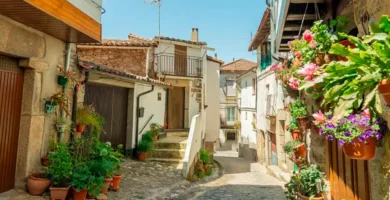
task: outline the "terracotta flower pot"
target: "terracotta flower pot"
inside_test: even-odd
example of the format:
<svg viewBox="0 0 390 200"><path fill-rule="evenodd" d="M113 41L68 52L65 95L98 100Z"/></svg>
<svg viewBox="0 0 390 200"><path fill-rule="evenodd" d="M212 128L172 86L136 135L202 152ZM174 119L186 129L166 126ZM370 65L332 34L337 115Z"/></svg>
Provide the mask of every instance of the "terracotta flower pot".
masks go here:
<svg viewBox="0 0 390 200"><path fill-rule="evenodd" d="M117 175L113 176L113 179L110 185L110 189L116 191L118 190L120 186L121 176L122 175Z"/></svg>
<svg viewBox="0 0 390 200"><path fill-rule="evenodd" d="M298 194L298 200L324 200L324 199L321 194L320 194L315 197L311 198L303 195L299 193Z"/></svg>
<svg viewBox="0 0 390 200"><path fill-rule="evenodd" d="M29 194L33 195L34 196L39 196L43 194L49 187L51 183L51 180L46 178L40 178L42 177L44 173L34 173L30 175L27 180L27 187Z"/></svg>
<svg viewBox="0 0 390 200"><path fill-rule="evenodd" d="M356 45L355 45L348 40L347 39L345 40L339 41L338 43L346 47L355 48L356 48ZM339 60L342 61L348 61L348 60L347 58L340 55L337 55Z"/></svg>
<svg viewBox="0 0 390 200"><path fill-rule="evenodd" d="M387 105L390 105L390 80L388 79L384 79L379 83L378 88L378 90L380 94L381 94Z"/></svg>
<svg viewBox="0 0 390 200"><path fill-rule="evenodd" d="M304 129L303 130L308 128L308 117L306 116L302 116L304 117L299 117L296 119L299 127L300 129Z"/></svg>
<svg viewBox="0 0 390 200"><path fill-rule="evenodd" d="M157 141L158 139L158 135L154 136L153 137L153 141Z"/></svg>
<svg viewBox="0 0 390 200"><path fill-rule="evenodd" d="M84 132L86 126L82 124L78 124L80 125L76 125L76 132L80 132L80 133Z"/></svg>
<svg viewBox="0 0 390 200"><path fill-rule="evenodd" d="M347 143L343 146L343 150L345 154L346 155L352 159L361 160L368 160L372 159L375 155L376 147L376 142L377 142L375 138L369 137L371 138L366 139L364 143L360 142L356 137L353 141L353 143Z"/></svg>
<svg viewBox="0 0 390 200"><path fill-rule="evenodd" d="M139 152L138 157L138 158L140 161L144 161L146 158L146 153L144 152Z"/></svg>
<svg viewBox="0 0 390 200"><path fill-rule="evenodd" d="M302 134L300 130L298 129L296 129L291 132L291 133L293 140L301 140L302 138Z"/></svg>
<svg viewBox="0 0 390 200"><path fill-rule="evenodd" d="M76 200L85 200L87 196L88 190L84 189L85 190L80 190L78 193L77 191L74 187L72 188L73 192L73 199Z"/></svg>
<svg viewBox="0 0 390 200"><path fill-rule="evenodd" d="M103 186L100 191L100 193L107 194L108 190L108 189L110 185L113 180L112 178L106 178L108 179L104 179L103 182Z"/></svg>
<svg viewBox="0 0 390 200"><path fill-rule="evenodd" d="M65 188L62 188L50 187L50 190L51 200L65 200L67 196L69 189L69 187Z"/></svg>
<svg viewBox="0 0 390 200"><path fill-rule="evenodd" d="M295 157L298 159L301 158L306 158L306 147L304 143L303 143L298 146L294 148Z"/></svg>

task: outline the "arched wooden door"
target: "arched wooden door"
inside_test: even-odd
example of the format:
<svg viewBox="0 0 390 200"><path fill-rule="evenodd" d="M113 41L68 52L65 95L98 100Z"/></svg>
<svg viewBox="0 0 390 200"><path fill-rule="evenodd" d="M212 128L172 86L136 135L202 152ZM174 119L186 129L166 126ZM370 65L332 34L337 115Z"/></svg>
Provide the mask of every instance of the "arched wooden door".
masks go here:
<svg viewBox="0 0 390 200"><path fill-rule="evenodd" d="M15 180L15 173L18 142L20 121L23 87L23 77L24 73L22 69L17 66L18 60L0 55L0 178L0 193L13 189Z"/></svg>

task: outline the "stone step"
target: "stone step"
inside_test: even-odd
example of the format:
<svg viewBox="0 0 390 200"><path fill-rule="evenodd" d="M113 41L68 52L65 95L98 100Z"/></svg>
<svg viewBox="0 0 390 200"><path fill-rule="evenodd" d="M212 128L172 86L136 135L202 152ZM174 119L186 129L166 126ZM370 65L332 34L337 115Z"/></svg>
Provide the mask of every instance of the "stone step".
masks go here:
<svg viewBox="0 0 390 200"><path fill-rule="evenodd" d="M160 158L147 158L148 161L161 162L165 163L169 163L171 165L176 169L183 169L183 160L181 159L176 159Z"/></svg>
<svg viewBox="0 0 390 200"><path fill-rule="evenodd" d="M166 136L169 137L175 136L180 137L188 137L189 133L186 131L181 131L179 132L166 132Z"/></svg>
<svg viewBox="0 0 390 200"><path fill-rule="evenodd" d="M150 153L150 158L158 158L179 159L183 159L185 155L185 150L177 149L153 149Z"/></svg>
<svg viewBox="0 0 390 200"><path fill-rule="evenodd" d="M159 142L155 142L154 145L154 149L170 149L185 150L187 145L186 143L171 143Z"/></svg>

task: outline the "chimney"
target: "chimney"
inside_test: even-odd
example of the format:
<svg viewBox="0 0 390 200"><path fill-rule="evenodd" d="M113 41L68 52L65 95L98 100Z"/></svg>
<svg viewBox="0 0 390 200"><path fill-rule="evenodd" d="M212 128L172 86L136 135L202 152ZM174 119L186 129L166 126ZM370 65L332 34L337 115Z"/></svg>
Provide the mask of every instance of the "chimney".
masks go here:
<svg viewBox="0 0 390 200"><path fill-rule="evenodd" d="M199 37L198 32L198 28L192 28L192 31L191 40L195 42L198 42L198 35Z"/></svg>

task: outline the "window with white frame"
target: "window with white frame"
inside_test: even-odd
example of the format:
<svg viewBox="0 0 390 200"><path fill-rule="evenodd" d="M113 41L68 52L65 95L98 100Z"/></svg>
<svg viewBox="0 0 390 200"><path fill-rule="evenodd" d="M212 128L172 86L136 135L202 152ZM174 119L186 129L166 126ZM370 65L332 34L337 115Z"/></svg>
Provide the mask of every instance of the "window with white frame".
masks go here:
<svg viewBox="0 0 390 200"><path fill-rule="evenodd" d="M226 108L227 116L227 121L235 121L235 107L228 107Z"/></svg>

